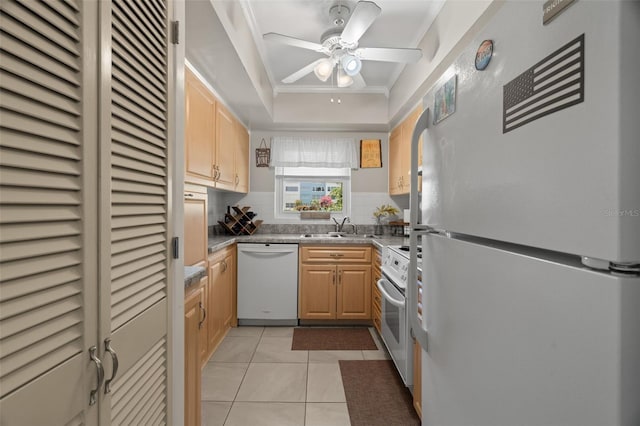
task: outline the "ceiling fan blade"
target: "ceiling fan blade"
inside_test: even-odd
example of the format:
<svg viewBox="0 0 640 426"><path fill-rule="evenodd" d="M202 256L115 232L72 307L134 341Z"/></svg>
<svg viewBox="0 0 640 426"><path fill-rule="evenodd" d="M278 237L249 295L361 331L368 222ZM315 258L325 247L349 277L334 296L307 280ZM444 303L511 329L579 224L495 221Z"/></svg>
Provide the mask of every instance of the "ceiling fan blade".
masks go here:
<svg viewBox="0 0 640 426"><path fill-rule="evenodd" d="M351 86L352 89L362 89L366 87L366 83L360 73L359 73L353 76L352 75L353 83Z"/></svg>
<svg viewBox="0 0 640 426"><path fill-rule="evenodd" d="M418 61L422 57L422 53L421 49L393 48L358 48L355 52L358 57L363 60L367 60L389 62L414 63Z"/></svg>
<svg viewBox="0 0 640 426"><path fill-rule="evenodd" d="M288 76L281 81L284 83L293 83L301 78L314 71L315 66L326 59L322 58L315 61L295 72Z"/></svg>
<svg viewBox="0 0 640 426"><path fill-rule="evenodd" d="M371 1L359 1L356 6L340 37L342 42L346 45L351 45L357 43L360 38L370 26L381 12L381 8Z"/></svg>
<svg viewBox="0 0 640 426"><path fill-rule="evenodd" d="M324 52L324 48L321 44L299 39L292 37L276 33L268 33L263 35L263 39L267 41L271 41L296 47L302 48L319 52Z"/></svg>

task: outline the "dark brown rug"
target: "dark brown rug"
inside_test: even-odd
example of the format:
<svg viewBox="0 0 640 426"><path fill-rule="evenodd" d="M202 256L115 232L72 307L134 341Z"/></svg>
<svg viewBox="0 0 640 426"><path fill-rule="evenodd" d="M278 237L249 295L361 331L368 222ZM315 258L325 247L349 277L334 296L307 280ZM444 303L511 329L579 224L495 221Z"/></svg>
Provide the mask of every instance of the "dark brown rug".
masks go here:
<svg viewBox="0 0 640 426"><path fill-rule="evenodd" d="M339 363L351 424L353 426L405 426L420 425L421 422L413 407L412 395L404 385L392 361L386 360L344 361L342 359Z"/></svg>
<svg viewBox="0 0 640 426"><path fill-rule="evenodd" d="M302 328L294 328L292 346L292 350L378 350L368 328L326 328L304 327Z"/></svg>

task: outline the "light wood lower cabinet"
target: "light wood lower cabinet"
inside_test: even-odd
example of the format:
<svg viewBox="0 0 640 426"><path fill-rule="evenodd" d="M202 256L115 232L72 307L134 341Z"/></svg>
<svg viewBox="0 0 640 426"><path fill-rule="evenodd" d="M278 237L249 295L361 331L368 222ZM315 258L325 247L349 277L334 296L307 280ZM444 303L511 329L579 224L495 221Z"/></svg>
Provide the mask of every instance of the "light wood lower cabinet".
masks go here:
<svg viewBox="0 0 640 426"><path fill-rule="evenodd" d="M208 339L207 337L207 354L205 362L213 353L231 326L235 326L237 322L235 306L236 294L236 247L234 245L208 255L209 271L208 277L209 281L208 289L207 314Z"/></svg>
<svg viewBox="0 0 640 426"><path fill-rule="evenodd" d="M184 264L188 266L198 265L199 266L205 266L207 261L207 237L208 233L207 214L207 189L203 186L187 184L185 184L184 203Z"/></svg>
<svg viewBox="0 0 640 426"><path fill-rule="evenodd" d="M371 247L360 246L356 247L314 246L300 248L300 260L299 319L318 320L331 320L335 319L366 320L371 319Z"/></svg>
<svg viewBox="0 0 640 426"><path fill-rule="evenodd" d="M198 285L201 292L201 301L202 309L201 315L202 317L199 324L199 345L200 363L204 366L208 360L209 356L208 345L208 328L207 315L209 295L209 280L208 276L204 276Z"/></svg>
<svg viewBox="0 0 640 426"><path fill-rule="evenodd" d="M372 268L372 280L371 284L372 288L372 318L374 326L381 335L381 316L382 296L377 286L377 282L381 277L381 249L375 249Z"/></svg>
<svg viewBox="0 0 640 426"><path fill-rule="evenodd" d="M422 377L421 360L421 348L419 344L416 340L413 340L413 360L413 380L414 384L413 399L413 404L416 411L422 420L422 411L421 398L422 392L421 381Z"/></svg>
<svg viewBox="0 0 640 426"><path fill-rule="evenodd" d="M185 343L184 347L185 351L184 358L184 378L185 382L184 393L184 415L185 425L200 425L201 378L200 337L200 326L202 319L202 305L203 295L202 288L198 286L189 293L185 299L184 314L184 333Z"/></svg>

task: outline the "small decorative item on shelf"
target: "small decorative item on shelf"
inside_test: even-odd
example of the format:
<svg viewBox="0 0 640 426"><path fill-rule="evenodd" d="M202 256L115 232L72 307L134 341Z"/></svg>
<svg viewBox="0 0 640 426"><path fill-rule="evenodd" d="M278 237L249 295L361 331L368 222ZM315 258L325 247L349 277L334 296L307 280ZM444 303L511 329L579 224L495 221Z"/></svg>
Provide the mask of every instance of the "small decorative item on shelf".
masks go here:
<svg viewBox="0 0 640 426"><path fill-rule="evenodd" d="M251 211L249 206L242 207L236 206L232 206L225 215L225 220L217 222L229 233L233 235L251 235L256 232L256 231L263 221L259 220L254 221L252 220L257 214ZM231 212L233 209L233 215Z"/></svg>

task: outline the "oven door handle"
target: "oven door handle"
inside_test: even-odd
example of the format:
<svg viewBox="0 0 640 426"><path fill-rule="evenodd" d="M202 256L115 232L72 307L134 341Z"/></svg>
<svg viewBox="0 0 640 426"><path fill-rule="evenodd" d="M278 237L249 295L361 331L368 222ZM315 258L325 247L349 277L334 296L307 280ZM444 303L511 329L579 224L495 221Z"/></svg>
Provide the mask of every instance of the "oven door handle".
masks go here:
<svg viewBox="0 0 640 426"><path fill-rule="evenodd" d="M404 308L405 306L405 300L399 300L392 297L387 291L384 283L388 283L389 285L393 285L384 279L379 279L376 284L378 288L386 300L393 305L400 308Z"/></svg>

